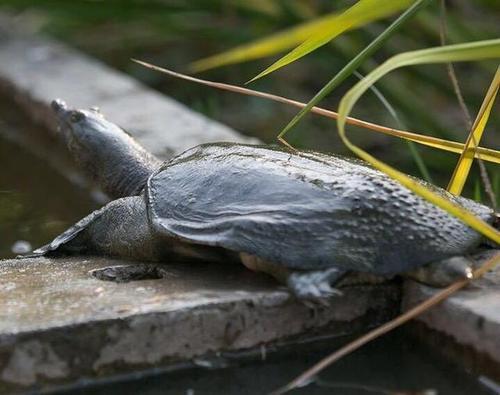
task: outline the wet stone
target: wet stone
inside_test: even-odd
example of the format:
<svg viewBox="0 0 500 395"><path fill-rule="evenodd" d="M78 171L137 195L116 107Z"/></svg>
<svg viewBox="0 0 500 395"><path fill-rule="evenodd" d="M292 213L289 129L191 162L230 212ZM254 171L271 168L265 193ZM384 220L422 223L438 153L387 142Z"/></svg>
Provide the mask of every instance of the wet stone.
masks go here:
<svg viewBox="0 0 500 395"><path fill-rule="evenodd" d="M385 321L397 311L399 293L395 284L359 285L345 287L343 296L334 298L329 308L319 307L314 311L292 298L286 289L267 276L251 272L238 264L184 263L152 264L127 262L100 258L76 258L4 260L0 267L0 393L15 392L35 387L47 389L78 382L81 378L95 379L173 365L222 352L233 352L255 348L281 340L309 337L321 334L340 336L362 330Z"/></svg>

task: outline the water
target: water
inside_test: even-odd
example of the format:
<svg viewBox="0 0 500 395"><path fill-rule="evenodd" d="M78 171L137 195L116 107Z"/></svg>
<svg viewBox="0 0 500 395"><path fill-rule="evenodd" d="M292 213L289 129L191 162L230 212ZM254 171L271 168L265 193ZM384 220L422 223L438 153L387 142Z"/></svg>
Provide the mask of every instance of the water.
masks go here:
<svg viewBox="0 0 500 395"><path fill-rule="evenodd" d="M478 379L461 371L456 367L437 357L433 351L417 342L400 330L380 339L338 362L321 374L318 381L300 389L290 392L294 394L329 395L358 395L374 394L411 395L424 394L426 390L432 390L441 395L490 395L494 393L479 383ZM326 342L320 348L307 346L295 350L268 356L266 361L258 360L217 370L195 369L163 374L117 383L111 383L67 392L68 395L131 395L135 394L148 395L210 395L214 394L235 395L266 394L282 386L333 350L332 342Z"/></svg>
<svg viewBox="0 0 500 395"><path fill-rule="evenodd" d="M72 170L62 159L58 161L52 147L43 146L42 142L30 141L37 156L21 147L20 143L25 141L25 136L37 136L36 127L27 124L13 106L0 105L0 116L0 258L10 258L15 256L27 246L38 247L48 242L76 221L98 207L98 203L90 197L88 189L76 186L53 167L64 166L66 172L71 174Z"/></svg>

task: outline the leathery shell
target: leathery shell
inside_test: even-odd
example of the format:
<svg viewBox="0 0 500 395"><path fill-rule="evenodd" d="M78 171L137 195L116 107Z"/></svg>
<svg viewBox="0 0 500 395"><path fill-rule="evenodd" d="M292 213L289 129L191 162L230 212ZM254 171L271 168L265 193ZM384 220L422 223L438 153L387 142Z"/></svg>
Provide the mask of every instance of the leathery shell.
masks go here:
<svg viewBox="0 0 500 395"><path fill-rule="evenodd" d="M266 260L292 268L310 270L335 266L342 269L383 274L402 272L424 264L451 256L464 254L479 243L481 236L456 218L419 197L384 174L358 161L314 152L293 152L276 147L218 143L194 147L166 163L147 180L146 196L151 224L159 232L195 243L224 247L230 250L252 254ZM486 220L493 220L492 209L464 198L456 197L439 188L426 184L435 191L472 211Z"/></svg>

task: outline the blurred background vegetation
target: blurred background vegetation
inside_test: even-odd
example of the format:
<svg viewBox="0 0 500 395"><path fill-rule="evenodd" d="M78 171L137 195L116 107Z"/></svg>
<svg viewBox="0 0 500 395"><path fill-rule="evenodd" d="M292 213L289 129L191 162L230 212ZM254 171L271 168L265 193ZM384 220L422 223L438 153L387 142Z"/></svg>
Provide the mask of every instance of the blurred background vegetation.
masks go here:
<svg viewBox="0 0 500 395"><path fill-rule="evenodd" d="M94 56L195 109L244 133L256 136L267 142L275 142L275 137L295 113L296 109L258 99L215 90L155 73L131 62L129 58L135 58L186 73L191 62L232 48L354 4L354 0L100 0L0 0L0 11L8 11L37 31L56 37ZM395 72L378 82L377 87L396 111L403 128L417 132L463 142L469 133L444 65L408 67ZM306 57L254 83L249 87L307 102L325 83L389 24L390 20L386 19L347 33ZM500 37L500 0L447 0L447 43L459 43ZM437 0L395 34L381 50L359 69L364 75L389 57L400 52L439 45L440 12ZM286 136L294 146L347 154L337 136L335 123L310 115ZM420 175L413 159L404 141L363 131L352 132L352 139L376 156L408 173ZM456 71L467 106L474 118L499 62L488 62L456 64ZM228 66L201 73L202 78L241 85L281 56ZM435 182L442 186L446 185L459 156L419 147L420 152ZM366 94L352 114L359 118L393 127L401 127L374 94ZM500 112L494 108L481 146L500 149ZM335 110L343 93L358 80L352 76L321 103L323 107ZM466 195L481 197L478 173L476 168L469 180ZM498 197L500 173L494 166L487 166Z"/></svg>

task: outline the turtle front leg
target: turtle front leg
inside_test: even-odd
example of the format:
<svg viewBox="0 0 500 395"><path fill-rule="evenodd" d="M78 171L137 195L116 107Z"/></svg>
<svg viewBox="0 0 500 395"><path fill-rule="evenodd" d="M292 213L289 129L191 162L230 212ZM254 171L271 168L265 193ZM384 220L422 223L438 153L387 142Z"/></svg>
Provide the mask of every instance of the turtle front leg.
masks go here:
<svg viewBox="0 0 500 395"><path fill-rule="evenodd" d="M473 275L471 261L462 256L455 256L441 261L434 262L430 264L421 267L405 274L405 276L430 286L437 287L445 287L457 281L467 279L471 279Z"/></svg>
<svg viewBox="0 0 500 395"><path fill-rule="evenodd" d="M110 256L143 261L159 261L173 252L173 241L166 238L157 237L148 222L146 205L143 196L130 196L123 198L117 199L88 215L57 237L49 244L34 251L34 255L78 254Z"/></svg>

